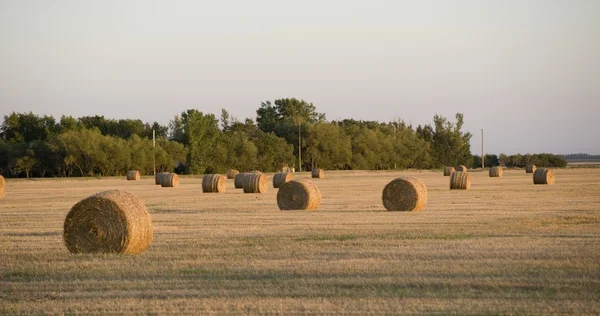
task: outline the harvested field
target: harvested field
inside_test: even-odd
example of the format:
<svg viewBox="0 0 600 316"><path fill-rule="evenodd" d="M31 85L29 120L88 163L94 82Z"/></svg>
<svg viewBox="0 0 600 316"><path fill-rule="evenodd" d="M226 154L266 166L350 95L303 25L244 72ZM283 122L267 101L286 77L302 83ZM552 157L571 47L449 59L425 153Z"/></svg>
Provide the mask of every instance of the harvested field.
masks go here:
<svg viewBox="0 0 600 316"><path fill-rule="evenodd" d="M531 314L600 314L600 169L554 169L558 180L555 185L541 186L532 184L532 175L519 170L504 170L503 178L490 178L487 172L472 172L471 190L449 190L448 179L439 170L395 172L375 171L327 171L327 176L317 182L322 198L318 210L310 212L281 212L276 204L277 189L261 194L245 194L229 181L223 194L202 194L202 177L181 177L177 189L168 190L155 185L154 176L144 176L138 181L126 181L121 177L101 179L6 179L6 195L0 202L0 314L33 313L154 313L235 314L280 313L331 313L380 314L384 313ZM107 254L70 254L62 240L63 225L66 214L75 203L95 193L110 189L120 189L136 195L148 207L154 230L153 242L146 251L137 255ZM380 197L386 184L401 176L417 177L426 184L428 192L427 208L419 212L386 212ZM296 179L311 179L311 173L294 173Z"/></svg>

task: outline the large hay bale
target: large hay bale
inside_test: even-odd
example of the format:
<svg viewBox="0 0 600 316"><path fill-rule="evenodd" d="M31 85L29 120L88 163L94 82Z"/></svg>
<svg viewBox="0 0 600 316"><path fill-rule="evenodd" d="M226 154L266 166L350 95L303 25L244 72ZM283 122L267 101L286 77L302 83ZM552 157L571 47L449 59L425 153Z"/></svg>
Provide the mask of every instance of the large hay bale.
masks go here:
<svg viewBox="0 0 600 316"><path fill-rule="evenodd" d="M237 189L243 189L246 175L248 175L248 173L240 173L234 176L234 188Z"/></svg>
<svg viewBox="0 0 600 316"><path fill-rule="evenodd" d="M321 169L316 168L312 170L312 178L324 178L324 171Z"/></svg>
<svg viewBox="0 0 600 316"><path fill-rule="evenodd" d="M234 179L236 175L240 173L239 171L234 169L231 169L227 171L227 179Z"/></svg>
<svg viewBox="0 0 600 316"><path fill-rule="evenodd" d="M157 185L161 185L162 177L165 175L170 174L167 172L160 172L155 175L155 184Z"/></svg>
<svg viewBox="0 0 600 316"><path fill-rule="evenodd" d="M243 188L244 193L266 193L268 189L267 178L264 174L260 173L260 174L251 173L246 175L245 175L244 179Z"/></svg>
<svg viewBox="0 0 600 316"><path fill-rule="evenodd" d="M140 174L138 170L129 170L127 173L126 177L128 181L131 180L132 180L136 181L140 179Z"/></svg>
<svg viewBox="0 0 600 316"><path fill-rule="evenodd" d="M67 215L64 224L63 239L69 251L73 253L126 253L130 254L139 253L147 249L151 242L153 235L151 218L144 204L135 196L127 192L116 190L110 190L95 194L75 204Z"/></svg>
<svg viewBox="0 0 600 316"><path fill-rule="evenodd" d="M551 185L555 183L555 178L554 171L551 169L541 168L543 169L538 169L534 171L533 178L534 184L546 184Z"/></svg>
<svg viewBox="0 0 600 316"><path fill-rule="evenodd" d="M471 183L471 177L469 173L464 171L455 171L450 177L450 189L455 189L466 190L470 189Z"/></svg>
<svg viewBox="0 0 600 316"><path fill-rule="evenodd" d="M168 174L163 174L163 176L161 178L161 187L177 187L179 184L179 178L177 174L173 173L166 173Z"/></svg>
<svg viewBox="0 0 600 316"><path fill-rule="evenodd" d="M5 179L1 174L0 176L0 198L4 197L5 193L5 185L6 187Z"/></svg>
<svg viewBox="0 0 600 316"><path fill-rule="evenodd" d="M282 172L280 173L276 173L273 177L273 187L275 188L279 188L285 183L292 180L294 177L292 173L286 172Z"/></svg>
<svg viewBox="0 0 600 316"><path fill-rule="evenodd" d="M455 171L459 171L466 172L468 171L468 168L464 165L459 165L455 166Z"/></svg>
<svg viewBox="0 0 600 316"><path fill-rule="evenodd" d="M386 185L383 190L382 199L384 207L389 211L418 211L424 209L427 204L427 189L424 183L419 179L412 177L400 177L393 180Z"/></svg>
<svg viewBox="0 0 600 316"><path fill-rule="evenodd" d="M528 165L527 165L525 169L526 173L534 173L536 170L537 169L536 165L532 164Z"/></svg>
<svg viewBox="0 0 600 316"><path fill-rule="evenodd" d="M302 180L292 180L285 183L280 187L277 196L277 202L280 210L314 210L319 207L321 199L321 195L317 186L309 180L304 179Z"/></svg>
<svg viewBox="0 0 600 316"><path fill-rule="evenodd" d="M444 176L450 176L454 171L455 173L455 168L450 166L446 166L445 168L444 166Z"/></svg>
<svg viewBox="0 0 600 316"><path fill-rule="evenodd" d="M494 166L496 167L491 167L489 170L489 177L502 177L503 173L503 171L502 167L498 166Z"/></svg>
<svg viewBox="0 0 600 316"><path fill-rule="evenodd" d="M216 174L208 174L203 176L202 183L202 191L205 193L220 193L225 191L226 187L226 183L227 177L222 175Z"/></svg>

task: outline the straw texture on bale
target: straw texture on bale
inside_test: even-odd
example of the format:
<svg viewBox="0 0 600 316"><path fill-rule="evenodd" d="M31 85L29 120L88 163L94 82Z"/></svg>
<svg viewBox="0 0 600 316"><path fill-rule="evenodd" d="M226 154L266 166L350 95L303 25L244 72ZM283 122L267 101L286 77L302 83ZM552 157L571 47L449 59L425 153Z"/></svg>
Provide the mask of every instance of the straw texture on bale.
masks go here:
<svg viewBox="0 0 600 316"><path fill-rule="evenodd" d="M225 191L226 187L226 180L227 180L226 176L221 175L217 174L208 174L203 176L202 183L202 191L205 193L220 193Z"/></svg>
<svg viewBox="0 0 600 316"><path fill-rule="evenodd" d="M110 190L95 194L75 204L67 215L64 224L63 239L69 251L73 253L122 253L133 254L143 252L150 245L153 235L151 218L144 204L136 197L130 193L118 190Z"/></svg>
<svg viewBox="0 0 600 316"><path fill-rule="evenodd" d="M259 174L249 173L244 178L243 189L244 193L266 193L268 188L267 182L267 178L263 173Z"/></svg>
<svg viewBox="0 0 600 316"><path fill-rule="evenodd" d="M527 165L525 169L526 171L526 173L533 173L535 172L537 168L536 165L530 164L532 165Z"/></svg>
<svg viewBox="0 0 600 316"><path fill-rule="evenodd" d="M231 169L227 171L227 179L234 179L236 175L240 173L239 171L234 169Z"/></svg>
<svg viewBox="0 0 600 316"><path fill-rule="evenodd" d="M282 172L280 173L276 173L273 177L273 187L275 188L279 188L285 183L292 180L294 177L292 173L286 172Z"/></svg>
<svg viewBox="0 0 600 316"><path fill-rule="evenodd" d="M245 178L248 173L240 173L234 176L234 188L237 189L243 189L244 185Z"/></svg>
<svg viewBox="0 0 600 316"><path fill-rule="evenodd" d="M427 189L425 184L419 179L412 177L400 177L391 181L383 188L382 199L384 207L389 211L419 211L425 208L427 204Z"/></svg>
<svg viewBox="0 0 600 316"><path fill-rule="evenodd" d="M551 185L555 183L555 178L554 171L551 169L541 168L543 169L538 169L534 172L533 177L534 184L546 184Z"/></svg>
<svg viewBox="0 0 600 316"><path fill-rule="evenodd" d="M466 172L468 171L468 168L464 165L459 165L455 166L455 171L459 171Z"/></svg>
<svg viewBox="0 0 600 316"><path fill-rule="evenodd" d="M496 167L491 167L489 170L489 177L502 177L503 173L503 171L502 167L498 166L494 166Z"/></svg>
<svg viewBox="0 0 600 316"><path fill-rule="evenodd" d="M454 171L455 173L455 168L450 166L446 166L448 167L444 167L444 176L450 176Z"/></svg>
<svg viewBox="0 0 600 316"><path fill-rule="evenodd" d="M163 174L161 178L161 187L177 187L179 184L179 178L177 174L173 173L166 173L168 174Z"/></svg>
<svg viewBox="0 0 600 316"><path fill-rule="evenodd" d="M282 210L314 210L319 207L321 199L321 195L317 186L309 180L303 179L301 180L292 180L285 183L280 187L277 196L278 207Z"/></svg>
<svg viewBox="0 0 600 316"><path fill-rule="evenodd" d="M160 172L155 175L155 184L157 185L161 185L162 177L167 174L170 174L167 172Z"/></svg>
<svg viewBox="0 0 600 316"><path fill-rule="evenodd" d="M312 170L312 178L324 178L324 171L322 169L318 169L316 168Z"/></svg>
<svg viewBox="0 0 600 316"><path fill-rule="evenodd" d="M140 178L140 174L138 170L129 170L127 173L127 180L139 180Z"/></svg>
<svg viewBox="0 0 600 316"><path fill-rule="evenodd" d="M4 197L5 193L5 185L6 187L5 179L4 177L0 175L0 198Z"/></svg>
<svg viewBox="0 0 600 316"><path fill-rule="evenodd" d="M455 171L450 177L450 189L455 189L466 190L470 189L471 183L471 177L469 173L468 172L460 171Z"/></svg>

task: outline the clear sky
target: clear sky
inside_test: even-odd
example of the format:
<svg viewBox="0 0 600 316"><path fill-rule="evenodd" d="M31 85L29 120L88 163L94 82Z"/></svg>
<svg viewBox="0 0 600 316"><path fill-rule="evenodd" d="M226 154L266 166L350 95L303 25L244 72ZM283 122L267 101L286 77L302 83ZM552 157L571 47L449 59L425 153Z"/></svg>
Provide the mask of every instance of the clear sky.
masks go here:
<svg viewBox="0 0 600 316"><path fill-rule="evenodd" d="M0 0L0 116L14 111L61 116L103 115L109 118L134 118L166 124L176 114L189 108L219 115L222 107L239 119L254 117L262 101L293 96L311 102L331 120L350 118L366 120L391 121L398 117L413 125L431 123L435 113L452 118L457 111L465 114L465 130L473 132L472 151L480 152L480 128L485 130L486 153L544 152L600 154L600 0L484 0L394 1L312 0L296 1L274 0L171 1L133 0Z"/></svg>

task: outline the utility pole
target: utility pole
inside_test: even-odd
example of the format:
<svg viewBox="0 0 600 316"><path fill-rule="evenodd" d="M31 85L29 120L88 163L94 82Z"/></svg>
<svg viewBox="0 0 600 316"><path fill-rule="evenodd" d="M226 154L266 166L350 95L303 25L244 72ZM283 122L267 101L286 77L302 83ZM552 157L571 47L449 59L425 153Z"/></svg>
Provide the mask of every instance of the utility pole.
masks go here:
<svg viewBox="0 0 600 316"><path fill-rule="evenodd" d="M155 150L155 131L154 129L152 130L153 134L153 166L154 176L156 176L156 165L155 161L156 157Z"/></svg>
<svg viewBox="0 0 600 316"><path fill-rule="evenodd" d="M298 145L299 163L299 168L298 168L300 172L302 171L301 166L301 124L299 121L298 124L299 136Z"/></svg>
<svg viewBox="0 0 600 316"><path fill-rule="evenodd" d="M484 147L484 138L483 129L481 129L481 153L482 165L482 169L484 168L485 164Z"/></svg>
<svg viewBox="0 0 600 316"><path fill-rule="evenodd" d="M394 129L394 142L396 142L397 134L397 126L395 125L393 125ZM398 169L397 168L397 155L395 160L394 158L394 170Z"/></svg>

